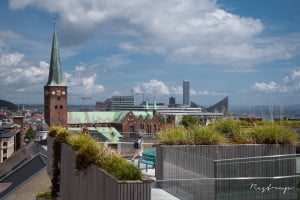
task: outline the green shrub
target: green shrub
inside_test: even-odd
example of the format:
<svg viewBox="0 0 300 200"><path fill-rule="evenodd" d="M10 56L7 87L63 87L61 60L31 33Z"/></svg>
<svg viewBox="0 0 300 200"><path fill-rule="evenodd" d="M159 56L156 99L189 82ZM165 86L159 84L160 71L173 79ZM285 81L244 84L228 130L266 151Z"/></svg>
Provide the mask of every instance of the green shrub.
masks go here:
<svg viewBox="0 0 300 200"><path fill-rule="evenodd" d="M51 191L53 195L52 197L55 197L54 194L58 194L59 190L59 185L60 167L59 169L61 147L61 143L66 143L70 145L73 150L77 151L75 162L75 167L77 170L77 172L83 171L88 168L92 163L104 169L109 172L113 175L120 180L141 180L141 173L140 169L135 166L131 163L127 161L123 158L113 149L97 142L89 136L82 134L72 134L64 128L59 127L51 128L51 134L55 137L53 145L54 151L54 158L52 171L53 175Z"/></svg>
<svg viewBox="0 0 300 200"><path fill-rule="evenodd" d="M78 151L84 146L89 145L94 145L95 141L91 139L88 135L82 134L78 134L76 135L72 135L72 137L70 137L70 144L73 150Z"/></svg>
<svg viewBox="0 0 300 200"><path fill-rule="evenodd" d="M223 143L225 140L224 136L215 130L209 127L205 127L194 126L190 127L188 133L192 138L195 145L215 145Z"/></svg>
<svg viewBox="0 0 300 200"><path fill-rule="evenodd" d="M216 130L221 133L228 137L230 137L234 135L234 134L239 132L240 130L240 121L237 121L231 118L227 118L225 119L224 119L217 121L214 122L213 126L215 129Z"/></svg>
<svg viewBox="0 0 300 200"><path fill-rule="evenodd" d="M253 129L251 128L245 128L247 129L242 129L238 132L234 133L233 137L233 141L234 143L243 144L251 144L255 143L255 140L252 135L249 130Z"/></svg>
<svg viewBox="0 0 300 200"><path fill-rule="evenodd" d="M35 196L38 198L51 198L51 192L49 191L43 191L45 192L40 192Z"/></svg>
<svg viewBox="0 0 300 200"><path fill-rule="evenodd" d="M56 137L56 134L60 131L58 130L65 129L63 127L55 126L54 127L50 127L48 133L48 135L52 137Z"/></svg>
<svg viewBox="0 0 300 200"><path fill-rule="evenodd" d="M275 125L271 126L266 126L256 127L250 130L249 131L256 143L261 144L296 144L298 138L297 134L293 131L283 126Z"/></svg>
<svg viewBox="0 0 300 200"><path fill-rule="evenodd" d="M101 163L100 161L99 163L99 153L101 150L100 146L95 144L90 143L90 145L85 145L80 148L76 156L75 165L75 167L79 173L79 171L84 171L89 166L92 164Z"/></svg>
<svg viewBox="0 0 300 200"><path fill-rule="evenodd" d="M115 155L106 159L102 166L110 173L120 180L139 180L142 178L142 174L140 170L135 166L131 163L122 158L120 155Z"/></svg>
<svg viewBox="0 0 300 200"><path fill-rule="evenodd" d="M198 123L198 119L196 117L188 115L187 115L183 116L183 117L180 123L182 125L186 128L192 126L197 125Z"/></svg>
<svg viewBox="0 0 300 200"><path fill-rule="evenodd" d="M60 172L61 152L61 144L64 143L68 143L69 138L71 135L71 133L67 130L62 127L53 127L55 128L50 128L50 132L48 132L52 134L48 134L52 137L55 137L53 143L53 155L52 172L52 176L51 180L52 184L51 191L51 195L54 199L55 198L59 195L60 181Z"/></svg>
<svg viewBox="0 0 300 200"><path fill-rule="evenodd" d="M181 127L172 126L161 131L157 136L160 143L168 145L176 145L191 144L192 142L192 138L189 138L187 133L187 129L184 129L186 128L179 126Z"/></svg>

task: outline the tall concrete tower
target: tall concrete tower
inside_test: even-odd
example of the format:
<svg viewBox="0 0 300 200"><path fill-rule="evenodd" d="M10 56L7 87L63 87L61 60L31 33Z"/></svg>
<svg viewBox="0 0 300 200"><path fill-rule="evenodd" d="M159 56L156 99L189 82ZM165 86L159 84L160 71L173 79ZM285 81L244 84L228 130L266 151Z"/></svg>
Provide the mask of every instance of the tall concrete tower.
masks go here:
<svg viewBox="0 0 300 200"><path fill-rule="evenodd" d="M49 74L47 83L44 87L44 117L46 122L48 126L67 126L67 85L63 82L61 66L57 38L56 31L54 26L53 37L52 48L50 62Z"/></svg>
<svg viewBox="0 0 300 200"><path fill-rule="evenodd" d="M185 106L189 106L190 104L190 82L188 80L184 80L183 83L183 105Z"/></svg>

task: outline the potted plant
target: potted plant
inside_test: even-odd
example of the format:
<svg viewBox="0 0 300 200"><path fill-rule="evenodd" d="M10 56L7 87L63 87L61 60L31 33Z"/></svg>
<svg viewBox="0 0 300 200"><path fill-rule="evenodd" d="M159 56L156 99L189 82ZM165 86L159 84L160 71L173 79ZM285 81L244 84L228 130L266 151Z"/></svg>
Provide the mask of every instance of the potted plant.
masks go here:
<svg viewBox="0 0 300 200"><path fill-rule="evenodd" d="M258 126L250 128L242 128L238 125L238 121L226 119L222 121L214 123L208 127L191 126L187 128L175 126L161 131L158 135L159 144L157 147L157 155L156 178L159 180L187 180L185 181L176 183L162 182L157 184L181 199L181 195L188 194L197 199L258 199L262 198L267 199L295 199L295 190L290 190L284 194L275 188L295 187L296 179L278 179L270 181L272 177L294 176L296 172L296 164L295 160L297 136L295 132L279 125ZM271 192L259 193L251 187L251 181L258 181L254 183L259 188L269 186L271 182L275 184ZM248 177L271 177L266 179L254 180ZM241 176L245 179L238 180Z"/></svg>
<svg viewBox="0 0 300 200"><path fill-rule="evenodd" d="M97 142L86 134L74 134L56 127L57 128L50 129L49 133L51 142L48 143L49 146L52 143L53 156L52 161L52 196L55 197L55 194L60 193L62 199L119 199L151 199L151 194L150 179L142 175L140 170L130 162L127 161L123 158L113 149ZM135 191L131 189L135 187ZM59 188L59 192L58 190L54 188Z"/></svg>

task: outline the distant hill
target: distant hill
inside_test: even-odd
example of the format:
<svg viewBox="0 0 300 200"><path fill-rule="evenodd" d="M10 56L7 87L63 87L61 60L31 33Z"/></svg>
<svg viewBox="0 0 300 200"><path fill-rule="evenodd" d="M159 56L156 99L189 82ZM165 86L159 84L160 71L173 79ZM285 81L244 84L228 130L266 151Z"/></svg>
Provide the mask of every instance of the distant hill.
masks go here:
<svg viewBox="0 0 300 200"><path fill-rule="evenodd" d="M17 105L16 105L13 103L5 100L1 100L0 98L0 108L4 108L10 110L17 110Z"/></svg>

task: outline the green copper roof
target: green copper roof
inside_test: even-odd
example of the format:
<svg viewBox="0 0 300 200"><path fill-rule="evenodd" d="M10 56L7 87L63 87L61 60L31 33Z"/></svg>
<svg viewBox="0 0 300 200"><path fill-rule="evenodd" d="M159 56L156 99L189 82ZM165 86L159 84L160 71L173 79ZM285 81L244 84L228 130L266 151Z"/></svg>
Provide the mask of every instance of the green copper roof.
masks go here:
<svg viewBox="0 0 300 200"><path fill-rule="evenodd" d="M68 117L67 122L68 120L68 124L79 124L108 123L121 123L126 116L129 112L129 111L100 111L98 112L69 112L67 113ZM148 115L151 120L153 118L153 114L152 112L138 111L132 111L133 115L137 118L141 116L144 120Z"/></svg>
<svg viewBox="0 0 300 200"><path fill-rule="evenodd" d="M149 109L148 100L146 100L145 110L148 111Z"/></svg>
<svg viewBox="0 0 300 200"><path fill-rule="evenodd" d="M95 131L99 134L103 135L107 140L109 142L119 142L119 141L123 136L113 127L87 127L89 131ZM76 132L80 133L82 132L82 128L67 128L72 132Z"/></svg>
<svg viewBox="0 0 300 200"><path fill-rule="evenodd" d="M59 52L57 38L56 31L54 27L53 38L51 55L50 64L50 66L48 80L46 86L66 86L64 82L63 82L61 66Z"/></svg>
<svg viewBox="0 0 300 200"><path fill-rule="evenodd" d="M154 100L153 110L157 110L156 100Z"/></svg>

